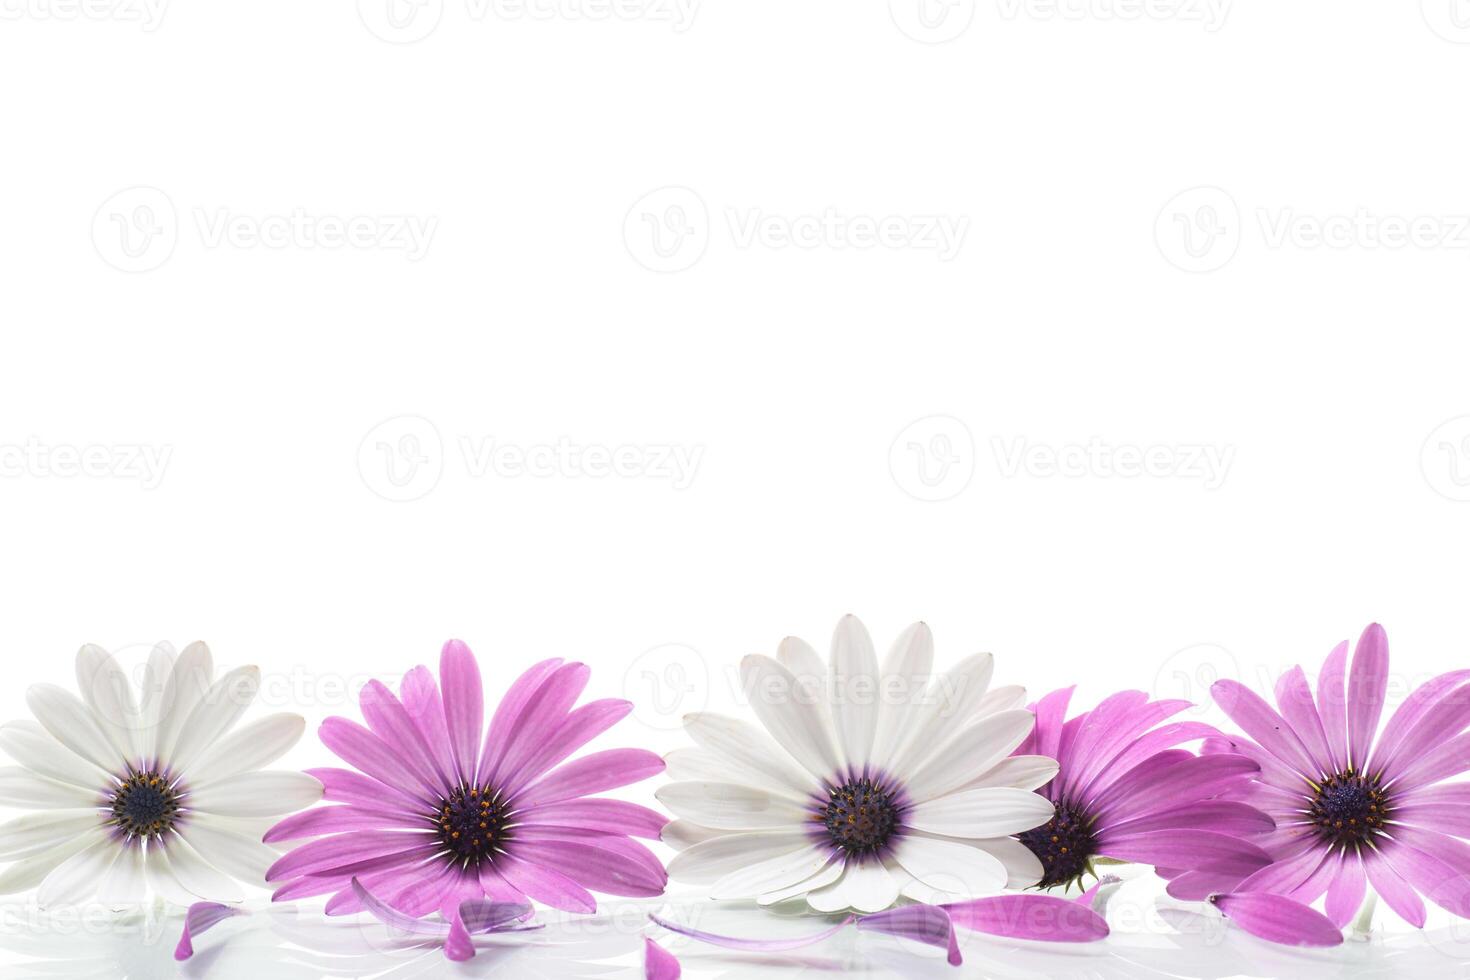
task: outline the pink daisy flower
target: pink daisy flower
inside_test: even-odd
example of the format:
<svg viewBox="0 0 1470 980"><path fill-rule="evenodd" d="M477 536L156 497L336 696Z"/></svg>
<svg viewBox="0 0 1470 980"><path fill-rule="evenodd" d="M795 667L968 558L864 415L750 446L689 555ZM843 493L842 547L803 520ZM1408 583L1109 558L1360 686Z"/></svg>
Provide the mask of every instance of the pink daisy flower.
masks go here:
<svg viewBox="0 0 1470 980"><path fill-rule="evenodd" d="M1044 872L1039 884L1043 888L1077 885L1085 875L1097 876L1093 863L1099 858L1161 866L1175 873L1183 869L1204 869L1243 877L1270 862L1269 855L1241 837L1273 831L1273 819L1247 803L1218 797L1245 784L1259 770L1256 762L1242 756L1199 756L1178 746L1219 733L1205 723L1168 720L1191 705L1183 700L1151 701L1142 691L1124 691L1107 698L1093 710L1065 719L1073 687L1050 693L1034 706L1036 725L1032 734L1015 752L1055 758L1060 770L1039 792L1055 805L1050 822L1016 836L1041 861Z"/></svg>
<svg viewBox="0 0 1470 980"><path fill-rule="evenodd" d="M1315 700L1300 666L1281 676L1274 691L1279 710L1233 679L1216 682L1212 690L1217 702L1247 736L1207 740L1205 751L1246 757L1260 765L1260 773L1235 796L1273 815L1278 829L1257 841L1271 853L1274 863L1238 882L1214 876L1185 876L1171 884L1171 892L1277 893L1309 905L1324 895L1327 918L1340 929L1360 910L1370 885L1389 907L1417 928L1425 924L1425 896L1456 915L1470 915L1470 845L1460 838L1470 836L1470 783L1445 781L1470 769L1470 671L1456 671L1433 678L1413 692L1379 731L1389 677L1388 643L1384 628L1373 623L1361 635L1348 670L1346 641L1331 652L1319 676Z"/></svg>
<svg viewBox="0 0 1470 980"><path fill-rule="evenodd" d="M481 676L474 656L464 643L450 640L442 650L439 684L425 666L405 675L397 698L380 681L369 682L359 698L366 728L342 717L329 718L319 729L322 742L351 767L311 770L325 788L324 805L278 823L264 838L269 842L314 838L289 852L269 869L266 879L279 884L276 901L328 894L327 914L346 914L363 909L362 889L398 912L417 918L436 911L453 923L463 902L525 903L528 898L565 911L595 912L593 892L642 898L661 895L668 878L658 857L633 838L657 839L667 820L656 812L631 803L593 796L660 774L665 765L654 752L613 748L566 762L572 754L627 715L632 705L624 700L598 700L573 708L590 679L587 665L553 659L532 666L514 682L485 728Z"/></svg>

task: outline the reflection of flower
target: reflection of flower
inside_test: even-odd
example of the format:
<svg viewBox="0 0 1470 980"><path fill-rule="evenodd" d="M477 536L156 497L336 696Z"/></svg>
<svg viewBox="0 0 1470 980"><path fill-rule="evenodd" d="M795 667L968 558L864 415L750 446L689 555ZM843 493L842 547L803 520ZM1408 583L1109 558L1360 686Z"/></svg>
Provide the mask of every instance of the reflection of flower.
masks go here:
<svg viewBox="0 0 1470 980"><path fill-rule="evenodd" d="M480 674L475 658L466 645L452 640L442 650L439 684L422 665L405 675L398 698L377 680L367 684L359 699L367 728L343 718L330 718L319 729L324 744L358 771L334 768L311 771L322 781L329 804L284 820L266 835L270 842L318 837L292 851L271 867L267 878L280 883L277 901L330 893L329 915L361 911L364 903L351 886L353 877L399 912L418 918L436 910L452 922L462 902L487 897L496 902L521 903L529 899L569 911L592 912L597 906L589 890L620 896L660 895L667 879L660 861L633 837L657 838L665 819L644 807L591 795L633 783L663 770L663 761L649 751L608 749L562 764L576 751L628 714L629 702L605 699L572 708L590 678L587 665L550 660L530 668L513 684L485 730Z"/></svg>
<svg viewBox="0 0 1470 980"><path fill-rule="evenodd" d="M1199 873L1176 879L1170 891L1188 896L1203 892L1278 893L1310 905L1324 894L1327 917L1341 929L1362 906L1368 885L1407 922L1422 928L1426 913L1421 894L1459 916L1470 914L1470 845L1459 838L1470 835L1470 784L1443 782L1470 767L1470 715L1470 671L1447 672L1414 690L1379 733L1388 679L1388 645L1384 628L1374 623L1363 632L1348 670L1346 641L1333 650L1320 673L1315 702L1300 666L1282 676L1275 689L1279 712L1234 680L1219 680L1212 689L1218 703L1249 737L1206 740L1206 750L1243 756L1258 764L1261 772L1236 795L1274 816L1279 829L1259 841L1273 857L1273 864L1247 877Z"/></svg>
<svg viewBox="0 0 1470 980"><path fill-rule="evenodd" d="M781 644L776 658L749 656L741 664L742 681L764 731L735 719L699 712L686 718L686 730L699 747L674 751L666 759L675 782L659 790L658 799L680 818L665 831L665 840L682 851L668 866L672 880L710 886L712 898L758 898L763 905L801 896L817 911L881 911L904 895L922 902L1036 884L1043 866L1027 848L1009 836L1045 822L1054 812L1051 803L1031 791L1051 779L1057 768L1050 758L1010 756L1033 728L1020 688L989 690L993 664L988 654L969 657L945 676L932 677L933 637L923 623L908 628L880 667L867 631L850 615L836 627L829 667L804 642L791 637Z"/></svg>
<svg viewBox="0 0 1470 980"><path fill-rule="evenodd" d="M1107 698L1094 709L1066 720L1072 687L1048 694L1035 706L1036 730L1016 751L1058 759L1060 773L1040 791L1055 805L1050 822L1017 836L1044 863L1043 887L1076 885L1085 874L1095 875L1093 860L1100 857L1159 866L1180 871L1204 868L1247 875L1270 861L1267 854L1239 837L1274 830L1272 819L1246 803L1215 799L1249 779L1259 769L1251 760L1236 756L1198 756L1177 746L1218 733L1210 726L1196 722L1162 723L1190 706L1186 701L1150 701L1142 691L1125 691Z"/></svg>
<svg viewBox="0 0 1470 980"><path fill-rule="evenodd" d="M143 902L151 892L184 906L201 898L236 902L245 896L235 878L258 885L277 853L260 842L259 818L277 817L309 805L321 797L320 783L301 773L259 771L292 748L305 726L299 714L275 714L235 728L259 690L259 669L245 666L214 680L210 650L196 642L176 657L170 645L158 644L147 660L140 698L113 656L96 646L82 647L75 662L81 697L45 683L31 688L26 698L37 722L19 721L0 727L0 745L21 767L0 770L0 803L42 811L0 826L0 857L16 862L0 875L0 894L39 888L38 900L44 906L77 903L93 897L114 907Z"/></svg>

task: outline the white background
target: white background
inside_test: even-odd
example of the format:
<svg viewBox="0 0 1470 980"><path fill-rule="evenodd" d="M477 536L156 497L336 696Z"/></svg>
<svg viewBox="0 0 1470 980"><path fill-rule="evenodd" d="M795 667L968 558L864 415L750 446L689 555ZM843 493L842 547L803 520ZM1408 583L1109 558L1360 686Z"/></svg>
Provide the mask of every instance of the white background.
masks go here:
<svg viewBox="0 0 1470 980"><path fill-rule="evenodd" d="M998 655L997 680L1041 692L1076 681L1087 704L1123 686L1199 698L1216 675L1267 685L1287 665L1308 667L1374 618L1386 624L1401 685L1470 661L1470 411L1464 302L1470 251L1463 96L1470 73L1470 4L1093 0L911 0L802 3L647 0L430 0L389 10L383 2L212 4L125 0L0 0L5 343L0 397L3 647L0 717L22 716L29 681L70 683L75 648L92 641L139 660L153 641L207 639L222 664L260 663L272 707L297 706L311 721L356 710L342 688L434 661L444 638L462 636L481 656L492 692L538 658L577 657L595 666L591 695L639 698L640 712L612 740L671 747L679 712L729 700L728 667L796 632L822 647L841 613L858 613L882 647L915 618L934 626L941 664L982 648ZM327 763L309 738L289 762Z"/></svg>

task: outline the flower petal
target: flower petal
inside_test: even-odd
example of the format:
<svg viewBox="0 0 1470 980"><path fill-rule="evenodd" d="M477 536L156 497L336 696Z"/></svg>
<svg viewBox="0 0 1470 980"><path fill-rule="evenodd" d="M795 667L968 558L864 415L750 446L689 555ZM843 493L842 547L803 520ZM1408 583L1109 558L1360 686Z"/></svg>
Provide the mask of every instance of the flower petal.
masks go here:
<svg viewBox="0 0 1470 980"><path fill-rule="evenodd" d="M1422 684L1409 695L1392 715L1376 743L1373 755L1367 767L1368 772L1383 773L1392 762L1404 737L1423 719L1425 714L1444 697L1470 680L1470 670L1456 670L1436 677Z"/></svg>
<svg viewBox="0 0 1470 980"><path fill-rule="evenodd" d="M842 876L832 884L807 893L808 905L816 911L830 913L851 909L861 912L879 912L891 906L899 897L899 885L882 862L874 860L857 860L850 858L845 862Z"/></svg>
<svg viewBox="0 0 1470 980"><path fill-rule="evenodd" d="M772 828L795 829L811 819L811 811L793 799L755 788L728 783L704 782L675 782L660 787L654 795L668 810L677 816L708 827L741 830Z"/></svg>
<svg viewBox="0 0 1470 980"><path fill-rule="evenodd" d="M169 865L175 877L184 888L201 899L226 902L239 902L244 900L244 893L239 884L210 863L186 839L176 836L168 840L164 848L168 856Z"/></svg>
<svg viewBox="0 0 1470 980"><path fill-rule="evenodd" d="M1253 691L1236 681L1225 678L1212 685L1211 692L1218 706L1253 740L1298 773L1308 778L1317 779L1323 775L1313 761L1308 751L1287 722Z"/></svg>
<svg viewBox="0 0 1470 980"><path fill-rule="evenodd" d="M998 859L983 849L949 841L907 835L894 846L894 859L918 881L936 890L958 898L972 898L1005 889L1009 875L1006 868Z"/></svg>
<svg viewBox="0 0 1470 980"><path fill-rule="evenodd" d="M532 699L549 678L564 664L562 659L554 658L536 664L524 671L512 684L497 706L482 743L475 782L479 784L492 783L507 750L514 743L516 734L521 727L520 721Z"/></svg>
<svg viewBox="0 0 1470 980"><path fill-rule="evenodd" d="M496 858L495 867L508 883L527 896L548 906L566 911L589 914L596 911L596 901L588 891L565 874L552 868L530 862L520 860L509 854L502 854Z"/></svg>
<svg viewBox="0 0 1470 980"><path fill-rule="evenodd" d="M477 771L478 749L483 727L483 687L477 661L467 645L458 640L450 640L442 648L439 673L448 734L457 773L462 783L471 783Z"/></svg>
<svg viewBox="0 0 1470 980"><path fill-rule="evenodd" d="M222 903L212 902L197 902L190 905L186 913L181 936L174 952L174 959L180 961L188 960L194 955L193 937L203 933L217 924L231 917L244 914L243 910Z"/></svg>
<svg viewBox="0 0 1470 980"><path fill-rule="evenodd" d="M1361 773L1371 752L1372 744L1385 703L1389 663L1387 638L1383 627L1375 623L1365 629L1357 644L1348 681L1347 721L1348 727L1349 762L1352 768Z"/></svg>
<svg viewBox="0 0 1470 980"><path fill-rule="evenodd" d="M111 653L98 646L89 644L80 648L76 657L75 668L79 692L118 756L137 766L142 763L142 753L135 735L142 719L134 697L131 683Z"/></svg>
<svg viewBox="0 0 1470 980"><path fill-rule="evenodd" d="M1000 713L984 718L964 729L905 781L906 789L914 801L930 800L952 791L991 769L1002 759L1010 755L1030 733L1034 724L1034 716L1028 711L1019 710Z"/></svg>
<svg viewBox="0 0 1470 980"><path fill-rule="evenodd" d="M256 839L237 832L227 822L199 814L180 828L179 834L212 864L228 875L257 887L266 887L265 873L280 856L278 852Z"/></svg>
<svg viewBox="0 0 1470 980"><path fill-rule="evenodd" d="M86 790L74 785L55 781L36 774L23 767L0 767L0 802L9 807L41 809L80 809L100 806L103 801L100 793Z"/></svg>
<svg viewBox="0 0 1470 980"><path fill-rule="evenodd" d="M875 650L867 630L856 617L847 614L840 621L834 633L831 650L831 668L827 692L838 746L837 756L845 759L848 773L854 776L867 772L872 759L872 751L878 725L881 679Z"/></svg>
<svg viewBox="0 0 1470 980"><path fill-rule="evenodd" d="M1327 917L1339 929L1344 928L1358 912L1366 894L1367 880L1363 862L1357 853L1342 852L1338 860L1338 865L1327 889L1326 909Z"/></svg>
<svg viewBox="0 0 1470 980"><path fill-rule="evenodd" d="M881 669L882 696L880 700L871 758L875 768L882 770L889 766L896 751L922 716L920 701L932 680L933 668L933 636L928 626L921 622L907 628L889 650Z"/></svg>
<svg viewBox="0 0 1470 980"><path fill-rule="evenodd" d="M104 771L110 773L123 772L127 761L113 746L100 726L92 711L77 697L64 689L48 684L37 684L28 689L26 698L28 706L41 726L62 745Z"/></svg>
<svg viewBox="0 0 1470 980"><path fill-rule="evenodd" d="M515 822L529 826L546 826L598 830L611 833L658 840L670 820L656 811L631 803L618 800L598 798L583 798L538 806L515 812Z"/></svg>
<svg viewBox="0 0 1470 980"><path fill-rule="evenodd" d="M1058 897L1038 895L1003 895L942 906L956 926L991 935L1008 938L1057 942L1091 942L1106 938L1109 932L1105 921L1088 907Z"/></svg>
<svg viewBox="0 0 1470 980"><path fill-rule="evenodd" d="M230 730L255 699L259 689L260 671L254 665L235 669L216 682L196 705L182 726L171 754L164 762L174 773L187 772L193 762L205 753L223 735Z"/></svg>
<svg viewBox="0 0 1470 980"><path fill-rule="evenodd" d="M22 766L40 775L86 789L96 789L109 784L109 774L59 742L37 723L32 721L16 721L0 726L0 748Z"/></svg>
<svg viewBox="0 0 1470 980"><path fill-rule="evenodd" d="M1365 850L1363 860L1368 879L1374 890L1394 912L1415 928L1423 928L1426 921L1426 908L1415 888L1400 874L1386 854L1375 848Z"/></svg>
<svg viewBox="0 0 1470 980"><path fill-rule="evenodd" d="M721 877L710 887L709 897L716 900L747 899L788 888L810 879L824 869L833 859L833 847L813 844L805 848L755 862Z"/></svg>
<svg viewBox="0 0 1470 980"><path fill-rule="evenodd" d="M984 838L1005 836L1024 832L1047 823L1055 813L1054 803L1031 791L1004 787L993 787L965 791L915 804L904 817L905 825L932 833L958 837Z"/></svg>
<svg viewBox="0 0 1470 980"><path fill-rule="evenodd" d="M714 713L700 712L685 716L684 723L686 734L704 750L729 763L737 770L754 773L760 778L754 781L757 785L774 784L773 788L790 792L800 798L821 791L821 782L796 764L786 752L764 730L743 721Z"/></svg>
<svg viewBox="0 0 1470 980"><path fill-rule="evenodd" d="M654 753L639 749L614 749L590 754L574 760L547 774L516 796L512 802L518 807L552 803L590 795L634 783L661 773L664 768L663 760Z"/></svg>
<svg viewBox="0 0 1470 980"><path fill-rule="evenodd" d="M189 807L200 812L229 817L269 817L295 812L318 802L322 795L322 784L314 778L303 773L279 771L259 771L240 774L193 791L186 798Z"/></svg>
<svg viewBox="0 0 1470 980"><path fill-rule="evenodd" d="M679 853L668 863L667 870L672 880L691 885L710 885L731 873L756 863L803 850L812 843L812 837L804 832L773 833L755 832L738 834L729 834L693 844Z"/></svg>
<svg viewBox="0 0 1470 980"><path fill-rule="evenodd" d="M249 771L261 769L279 759L299 741L305 729L305 719L300 714L280 713L258 719L223 737L201 757L194 769L201 775L197 785L201 787Z"/></svg>
<svg viewBox="0 0 1470 980"><path fill-rule="evenodd" d="M103 878L122 850L122 846L112 838L99 836L87 838L93 842L60 863L46 875L37 892L36 901L42 908L79 904L94 894L98 881Z"/></svg>
<svg viewBox="0 0 1470 980"><path fill-rule="evenodd" d="M749 655L741 661L742 687L758 719L782 749L819 780L834 780L843 769L828 716L808 700L803 688L791 673L774 659L761 655Z"/></svg>
<svg viewBox="0 0 1470 980"><path fill-rule="evenodd" d="M94 809L69 809L65 810L51 810L19 816L0 825L0 860L9 861L20 860L43 853L86 831L99 828L102 824L102 813Z"/></svg>
<svg viewBox="0 0 1470 980"><path fill-rule="evenodd" d="M1327 947L1340 945L1343 940L1341 933L1326 917L1307 906L1284 897L1267 893L1217 895L1211 900L1226 917L1250 934L1274 943L1296 946Z"/></svg>
<svg viewBox="0 0 1470 980"><path fill-rule="evenodd" d="M76 854L96 843L108 840L101 827L79 834L50 849L11 864L0 872L0 895L28 891L38 886L58 866Z"/></svg>
<svg viewBox="0 0 1470 980"><path fill-rule="evenodd" d="M1327 737L1302 668L1297 666L1282 675L1277 682L1275 692L1276 701L1281 713L1306 750L1311 761L1321 773L1334 772L1332 754L1328 746Z"/></svg>

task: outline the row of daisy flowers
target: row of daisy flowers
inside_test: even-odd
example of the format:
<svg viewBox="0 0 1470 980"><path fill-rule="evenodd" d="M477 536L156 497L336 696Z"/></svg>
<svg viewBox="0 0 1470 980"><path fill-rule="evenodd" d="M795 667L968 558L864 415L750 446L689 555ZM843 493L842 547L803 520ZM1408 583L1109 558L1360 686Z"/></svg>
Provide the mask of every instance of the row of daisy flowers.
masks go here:
<svg viewBox="0 0 1470 980"><path fill-rule="evenodd" d="M43 683L26 694L34 719L0 725L0 749L17 764L0 768L0 805L31 811L0 826L0 894L34 893L43 908L94 901L118 910L160 901L188 907L177 955L187 957L198 934L240 911L247 885L272 887L274 901L322 900L326 916L368 915L459 960L475 955L477 939L537 929L537 907L591 915L600 896L660 897L671 880L713 899L799 905L826 918L822 928L796 940L721 935L651 915L644 970L660 980L679 976L679 963L653 940L662 931L745 951L785 951L853 927L934 945L960 963L956 929L1024 940L1078 943L1106 938L1101 870L1116 863L1153 867L1176 901L1208 903L1249 934L1283 944L1329 946L1378 899L1413 926L1424 926L1427 901L1470 918L1470 783L1454 781L1470 768L1470 669L1425 682L1381 725L1389 679L1387 636L1378 624L1330 652L1312 688L1300 666L1280 677L1271 703L1236 680L1219 680L1211 694L1239 732L1179 718L1191 704L1124 690L1076 712L1070 687L1030 701L1021 687L992 686L993 658L981 653L936 672L932 633L923 623L909 627L880 660L866 629L850 615L838 624L827 660L795 637L739 665L753 721L701 711L684 719L691 745L663 756L635 747L583 751L632 711L626 699L582 700L592 678L586 664L548 659L523 672L489 711L478 661L462 641L444 645L437 673L417 665L394 690L374 679L360 692L361 721L329 717L317 735L343 765L297 772L270 769L304 734L304 718L288 712L242 721L261 684L257 667L216 674L208 647L154 648L136 689L111 653L86 645L76 657L78 693ZM668 814L608 795L667 773L655 796ZM676 853L666 865L645 842L662 842Z"/></svg>

